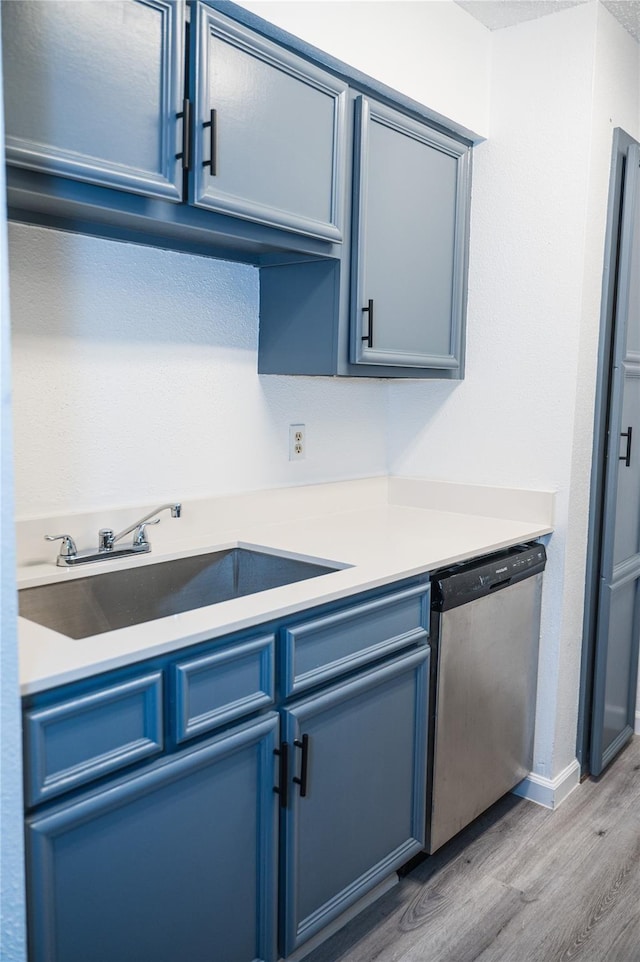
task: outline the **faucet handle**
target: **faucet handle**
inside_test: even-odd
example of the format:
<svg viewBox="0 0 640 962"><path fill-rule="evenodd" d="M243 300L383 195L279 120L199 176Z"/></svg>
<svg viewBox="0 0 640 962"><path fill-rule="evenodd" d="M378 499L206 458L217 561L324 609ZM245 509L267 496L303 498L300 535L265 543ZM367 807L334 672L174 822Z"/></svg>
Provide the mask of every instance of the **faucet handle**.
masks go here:
<svg viewBox="0 0 640 962"><path fill-rule="evenodd" d="M156 525L160 523L161 518L155 518L155 519L142 522L136 529L133 536L133 545L137 546L147 544L149 544L145 532L145 528L151 525Z"/></svg>
<svg viewBox="0 0 640 962"><path fill-rule="evenodd" d="M62 542L59 553L60 557L74 557L77 553L77 547L73 538L67 534L60 534L55 536L49 535L45 535L44 537L46 541L54 541L61 540Z"/></svg>

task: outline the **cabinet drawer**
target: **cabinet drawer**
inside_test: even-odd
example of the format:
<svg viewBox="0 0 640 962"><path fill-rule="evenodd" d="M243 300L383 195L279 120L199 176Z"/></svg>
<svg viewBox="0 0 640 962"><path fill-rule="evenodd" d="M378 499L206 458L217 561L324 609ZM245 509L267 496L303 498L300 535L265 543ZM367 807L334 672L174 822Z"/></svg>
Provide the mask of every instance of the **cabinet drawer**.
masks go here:
<svg viewBox="0 0 640 962"><path fill-rule="evenodd" d="M426 643L428 636L430 597L429 584L422 584L378 598L287 628L284 633L284 653L283 694L288 695L297 693L367 664L385 655L418 643Z"/></svg>
<svg viewBox="0 0 640 962"><path fill-rule="evenodd" d="M274 703L274 658L275 638L272 633L218 650L206 655L183 660L173 665L172 672L175 712L173 730L175 741L179 743Z"/></svg>
<svg viewBox="0 0 640 962"><path fill-rule="evenodd" d="M81 695L42 709L25 712L24 721L26 748L26 797L28 805L34 805L144 758L160 753L163 749L163 732L162 671L157 671L131 681L123 682L95 692Z"/></svg>

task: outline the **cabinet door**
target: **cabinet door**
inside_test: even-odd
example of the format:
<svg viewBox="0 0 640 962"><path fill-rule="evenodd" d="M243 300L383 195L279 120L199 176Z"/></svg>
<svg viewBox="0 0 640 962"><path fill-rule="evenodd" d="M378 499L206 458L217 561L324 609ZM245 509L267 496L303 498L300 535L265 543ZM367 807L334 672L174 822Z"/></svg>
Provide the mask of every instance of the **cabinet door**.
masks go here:
<svg viewBox="0 0 640 962"><path fill-rule="evenodd" d="M128 779L27 821L31 962L192 962L273 960L275 953L276 821L273 753L276 746L277 715L271 714Z"/></svg>
<svg viewBox="0 0 640 962"><path fill-rule="evenodd" d="M342 240L342 219L347 86L318 68L222 16L204 4L196 4L191 67L195 122L194 167L191 202L209 209L330 241Z"/></svg>
<svg viewBox="0 0 640 962"><path fill-rule="evenodd" d="M351 355L352 363L457 370L461 367L466 290L470 150L467 146L391 109L360 97L356 98L354 204L354 228L352 246Z"/></svg>
<svg viewBox="0 0 640 962"><path fill-rule="evenodd" d="M7 163L151 196L180 200L182 189L182 165L176 156L181 150L182 124L177 115L181 110L184 82L184 0L112 0L108 2L55 0L11 0L3 4L2 17Z"/></svg>
<svg viewBox="0 0 640 962"><path fill-rule="evenodd" d="M284 925L282 953L286 956L424 847L425 825L428 646L301 702L284 711L285 737L291 757L292 780L285 814L283 919Z"/></svg>

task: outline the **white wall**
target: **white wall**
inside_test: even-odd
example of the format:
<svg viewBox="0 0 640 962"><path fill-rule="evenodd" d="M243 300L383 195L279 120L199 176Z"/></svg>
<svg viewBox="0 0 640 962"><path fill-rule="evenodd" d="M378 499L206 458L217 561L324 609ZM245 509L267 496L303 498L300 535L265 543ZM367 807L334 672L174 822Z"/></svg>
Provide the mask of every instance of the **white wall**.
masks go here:
<svg viewBox="0 0 640 962"><path fill-rule="evenodd" d="M256 374L258 319L258 272L252 267L183 254L12 224L10 228L16 451L16 508L18 517L194 497L283 485L386 474L386 389L383 382L309 378L260 377ZM300 422L307 424L307 456L305 461L288 461L288 424Z"/></svg>
<svg viewBox="0 0 640 962"><path fill-rule="evenodd" d="M0 543L2 547L0 554L0 728L1 738L0 769L0 961L5 962L24 962L26 954L23 847L22 751L18 674L16 612L15 551L12 459L13 455L11 419L10 335L5 190L4 135L1 54L0 49Z"/></svg>

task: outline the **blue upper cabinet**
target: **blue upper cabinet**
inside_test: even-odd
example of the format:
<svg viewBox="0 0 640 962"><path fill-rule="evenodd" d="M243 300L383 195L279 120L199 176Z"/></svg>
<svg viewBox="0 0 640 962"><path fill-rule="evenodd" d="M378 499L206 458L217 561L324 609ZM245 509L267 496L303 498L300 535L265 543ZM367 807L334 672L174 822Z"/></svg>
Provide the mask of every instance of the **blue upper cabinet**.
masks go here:
<svg viewBox="0 0 640 962"><path fill-rule="evenodd" d="M12 165L149 196L178 201L182 195L182 163L177 155L181 152L185 9L183 0L113 0L107 3L36 0L9 0L2 8L4 85L7 161Z"/></svg>
<svg viewBox="0 0 640 962"><path fill-rule="evenodd" d="M335 77L213 10L204 3L196 3L192 13L191 83L194 99L194 154L190 202L208 209L332 242L341 242L343 232L344 174L347 85Z"/></svg>
<svg viewBox="0 0 640 962"><path fill-rule="evenodd" d="M350 360L353 364L450 370L452 376L461 376L466 288L466 264L470 147L397 111L359 96L355 102L354 189L351 282Z"/></svg>

